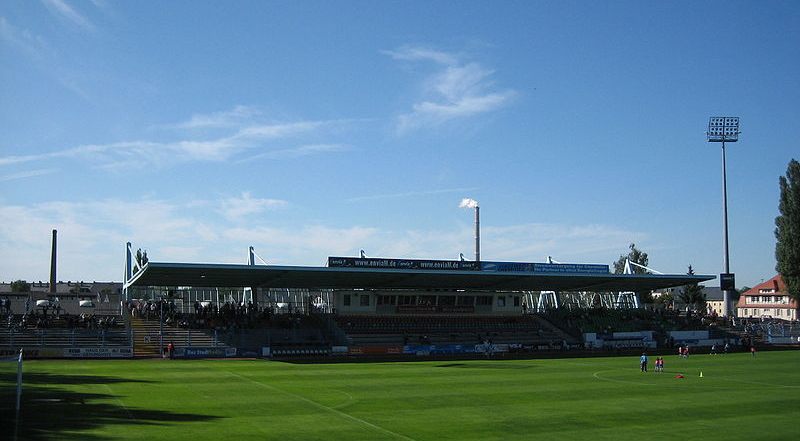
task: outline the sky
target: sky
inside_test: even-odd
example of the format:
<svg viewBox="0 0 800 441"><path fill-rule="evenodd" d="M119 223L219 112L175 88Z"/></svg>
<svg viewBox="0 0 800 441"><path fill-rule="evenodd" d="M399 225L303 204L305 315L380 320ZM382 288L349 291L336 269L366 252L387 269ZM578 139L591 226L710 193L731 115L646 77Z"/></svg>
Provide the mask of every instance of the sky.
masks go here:
<svg viewBox="0 0 800 441"><path fill-rule="evenodd" d="M324 265L328 256L358 256L441 259L473 258L473 212L458 205L464 197L481 204L481 260L543 262L549 255L558 262L611 264L633 244L649 254L649 267L664 273L718 274L723 271L722 149L705 138L709 116L740 116L740 142L726 144L731 270L742 288L775 275L774 219L778 214L778 179L800 150L800 2L792 1L518 1L213 1L7 0L0 2L0 280L48 281L51 230L58 229L58 280L122 281L126 241L147 251L152 261L245 263L249 245L268 265Z"/></svg>

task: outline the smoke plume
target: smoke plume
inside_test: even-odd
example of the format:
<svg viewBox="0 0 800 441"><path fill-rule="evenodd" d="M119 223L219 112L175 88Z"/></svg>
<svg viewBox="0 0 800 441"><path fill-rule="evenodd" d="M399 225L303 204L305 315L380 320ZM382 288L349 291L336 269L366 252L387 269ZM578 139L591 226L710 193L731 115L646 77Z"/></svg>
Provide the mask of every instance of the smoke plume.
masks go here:
<svg viewBox="0 0 800 441"><path fill-rule="evenodd" d="M463 198L459 204L459 208L474 208L478 207L478 203L477 201L470 198Z"/></svg>

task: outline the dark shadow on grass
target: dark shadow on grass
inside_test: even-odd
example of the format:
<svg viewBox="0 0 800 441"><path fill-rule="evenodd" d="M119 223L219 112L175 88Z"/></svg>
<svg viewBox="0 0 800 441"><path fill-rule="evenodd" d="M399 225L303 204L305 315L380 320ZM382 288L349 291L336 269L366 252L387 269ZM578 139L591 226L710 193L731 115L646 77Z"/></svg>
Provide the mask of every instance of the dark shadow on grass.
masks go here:
<svg viewBox="0 0 800 441"><path fill-rule="evenodd" d="M475 363L453 363L438 365L435 367L444 368L455 368L478 369L529 369L535 367L535 366L527 364L516 364L497 362L492 362L488 363L483 363L479 364Z"/></svg>
<svg viewBox="0 0 800 441"><path fill-rule="evenodd" d="M67 384L71 385L80 384L105 384L128 383L154 383L154 381L149 380L118 378L120 377L85 375L67 375L44 373L34 373L24 372L23 377L24 385L52 385ZM5 383L16 383L16 372L12 373L0 373L0 384Z"/></svg>
<svg viewBox="0 0 800 441"><path fill-rule="evenodd" d="M220 418L214 415L182 413L124 406L121 396L115 394L85 393L67 390L57 387L62 384L110 384L128 382L147 382L107 376L31 374L25 373L23 377L23 388L20 417L16 429L16 439L35 441L55 439L104 441L113 438L101 435L81 433L90 430L100 428L110 428L115 425L166 425L176 423L186 423L210 421ZM16 377L11 381L3 376L0 386L0 426L3 439L14 440L15 416L14 405L16 391L15 387Z"/></svg>

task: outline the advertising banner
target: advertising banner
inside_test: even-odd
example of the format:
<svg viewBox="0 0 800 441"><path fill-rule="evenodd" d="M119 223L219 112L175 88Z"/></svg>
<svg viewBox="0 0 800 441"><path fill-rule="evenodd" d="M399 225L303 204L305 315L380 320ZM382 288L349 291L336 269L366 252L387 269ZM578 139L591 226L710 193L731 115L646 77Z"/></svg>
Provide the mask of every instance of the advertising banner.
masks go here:
<svg viewBox="0 0 800 441"><path fill-rule="evenodd" d="M96 347L94 348L65 348L63 351L63 356L67 358L133 358L133 352L131 348L119 347Z"/></svg>
<svg viewBox="0 0 800 441"><path fill-rule="evenodd" d="M34 349L26 348L23 351L23 358L27 359L36 358L61 358L65 355L61 348L38 348ZM0 349L0 357L10 357L19 355L19 349Z"/></svg>
<svg viewBox="0 0 800 441"><path fill-rule="evenodd" d="M185 348L176 349L175 354L176 356L186 358L218 358L235 357L237 353L236 348L200 347L189 347Z"/></svg>
<svg viewBox="0 0 800 441"><path fill-rule="evenodd" d="M376 355L399 354L403 353L403 346L363 346L361 347L350 347L348 353L351 355Z"/></svg>
<svg viewBox="0 0 800 441"><path fill-rule="evenodd" d="M466 345L451 344L447 345L407 345L403 346L402 350L404 354L409 354L421 356L434 355L454 354L475 353L478 345Z"/></svg>
<svg viewBox="0 0 800 441"><path fill-rule="evenodd" d="M547 273L582 274L609 274L609 266L601 264L568 264L513 262L495 262L487 261L481 262L454 260L432 260L373 258L328 257L328 267L394 269L403 270L434 270L457 271L508 272Z"/></svg>
<svg viewBox="0 0 800 441"><path fill-rule="evenodd" d="M481 270L485 272L522 272L545 273L580 274L609 274L609 266L600 264L561 264L539 263L509 262L481 262Z"/></svg>
<svg viewBox="0 0 800 441"><path fill-rule="evenodd" d="M447 270L480 271L480 263L471 261L403 259L367 258L337 257L328 257L328 267L367 268L395 269L406 270Z"/></svg>

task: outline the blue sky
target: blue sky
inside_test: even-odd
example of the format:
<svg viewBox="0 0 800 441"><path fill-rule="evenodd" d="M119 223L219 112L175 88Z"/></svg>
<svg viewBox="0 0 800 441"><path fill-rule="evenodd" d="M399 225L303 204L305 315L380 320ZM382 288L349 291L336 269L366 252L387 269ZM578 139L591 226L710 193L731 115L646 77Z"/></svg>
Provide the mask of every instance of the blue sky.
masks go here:
<svg viewBox="0 0 800 441"><path fill-rule="evenodd" d="M51 229L59 229L59 280L121 280L126 240L148 250L151 260L244 263L248 245L270 264L321 265L329 255L356 255L363 248L369 256L448 259L473 255L472 211L457 207L463 197L474 198L481 206L483 260L543 261L548 255L561 262L612 263L633 242L650 255L651 267L666 273L684 273L690 263L698 273L715 274L722 270L721 151L704 139L708 116L741 116L741 141L728 147L731 266L741 287L774 276L774 219L777 214L778 178L800 150L800 2L742 2L490 2L276 2L8 0L0 3L0 280L48 280Z"/></svg>

